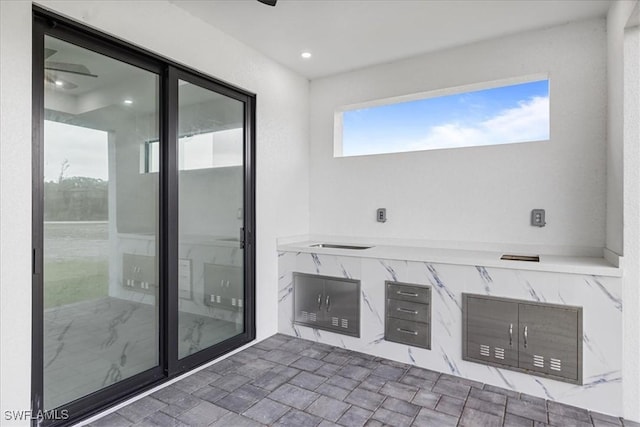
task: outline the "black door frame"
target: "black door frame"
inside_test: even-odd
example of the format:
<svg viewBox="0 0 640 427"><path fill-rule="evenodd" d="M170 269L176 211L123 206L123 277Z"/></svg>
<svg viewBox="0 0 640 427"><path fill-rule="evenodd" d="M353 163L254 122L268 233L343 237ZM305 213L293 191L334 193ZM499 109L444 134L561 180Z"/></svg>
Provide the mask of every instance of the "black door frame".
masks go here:
<svg viewBox="0 0 640 427"><path fill-rule="evenodd" d="M60 419L39 421L34 419L32 425L59 426L77 422L137 394L160 384L197 366L204 364L255 339L255 117L256 95L105 34L34 5L33 10L32 157L33 171L32 218L33 260L32 283L32 371L31 375L32 415L43 412L43 358L44 320L43 275L43 193L44 189L43 168L44 78L44 36L48 35L113 58L157 74L159 78L160 160L158 253L159 281L158 307L159 313L159 365L56 409ZM245 295L244 332L220 343L181 359L177 355L178 333L178 163L177 158L178 78L231 97L244 103L244 281Z"/></svg>

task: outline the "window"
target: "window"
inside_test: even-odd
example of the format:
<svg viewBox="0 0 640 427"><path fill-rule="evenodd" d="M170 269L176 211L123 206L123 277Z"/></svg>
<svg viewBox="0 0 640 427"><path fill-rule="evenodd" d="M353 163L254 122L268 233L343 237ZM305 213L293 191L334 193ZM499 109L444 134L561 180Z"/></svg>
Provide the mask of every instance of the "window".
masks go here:
<svg viewBox="0 0 640 427"><path fill-rule="evenodd" d="M474 86L471 91L468 87L450 89L346 107L338 111L335 116L335 136L334 157L343 157L452 148L482 146L548 140L550 132L549 117L549 79L538 78L520 79L517 84L501 82Z"/></svg>

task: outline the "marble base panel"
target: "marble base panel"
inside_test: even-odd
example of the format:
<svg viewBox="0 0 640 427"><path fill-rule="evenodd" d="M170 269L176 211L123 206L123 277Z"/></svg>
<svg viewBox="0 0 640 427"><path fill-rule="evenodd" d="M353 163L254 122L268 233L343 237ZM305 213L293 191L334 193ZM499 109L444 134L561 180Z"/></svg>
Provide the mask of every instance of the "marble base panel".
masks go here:
<svg viewBox="0 0 640 427"><path fill-rule="evenodd" d="M555 401L617 416L622 415L622 318L621 279L612 277L516 270L459 265L362 258L311 253L279 252L279 332L390 359L529 394ZM578 306L583 307L583 385L577 385L462 360L462 293L480 294L531 301ZM355 338L293 324L292 272L299 272L357 279L361 280L361 337ZM432 349L428 350L390 342L384 340L385 280L390 280L432 286Z"/></svg>

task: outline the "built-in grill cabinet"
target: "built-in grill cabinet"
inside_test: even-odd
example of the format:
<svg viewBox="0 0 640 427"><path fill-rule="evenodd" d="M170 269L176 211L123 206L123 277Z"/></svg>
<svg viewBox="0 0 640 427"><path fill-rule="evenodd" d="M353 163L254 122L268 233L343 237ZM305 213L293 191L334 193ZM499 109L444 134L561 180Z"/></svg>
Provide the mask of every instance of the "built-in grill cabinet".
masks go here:
<svg viewBox="0 0 640 427"><path fill-rule="evenodd" d="M243 271L241 267L237 266L222 265L206 263L204 265L204 303L208 306L237 311L242 310L244 303L244 290Z"/></svg>
<svg viewBox="0 0 640 427"><path fill-rule="evenodd" d="M467 360L553 378L559 380L578 384L582 384L582 308L570 306L516 300L479 295L463 294L463 359Z"/></svg>
<svg viewBox="0 0 640 427"><path fill-rule="evenodd" d="M122 260L122 285L126 289L147 294L155 295L157 290L156 269L156 257L150 256L124 253Z"/></svg>
<svg viewBox="0 0 640 427"><path fill-rule="evenodd" d="M360 281L351 279L307 274L295 272L293 276L294 313L294 323L301 325L356 337L360 337Z"/></svg>
<svg viewBox="0 0 640 427"><path fill-rule="evenodd" d="M385 281L386 298L385 317L385 340L428 349L431 349L431 290L430 286L408 284L390 281Z"/></svg>

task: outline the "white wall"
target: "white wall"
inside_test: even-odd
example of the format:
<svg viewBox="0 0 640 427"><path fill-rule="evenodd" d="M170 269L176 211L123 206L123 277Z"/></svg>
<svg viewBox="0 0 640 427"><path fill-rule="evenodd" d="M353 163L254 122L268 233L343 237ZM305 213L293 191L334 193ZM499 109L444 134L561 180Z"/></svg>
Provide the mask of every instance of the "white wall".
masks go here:
<svg viewBox="0 0 640 427"><path fill-rule="evenodd" d="M308 81L166 1L136 1L130 2L108 1L41 1L43 6L257 94L257 294L257 337L263 338L277 331L277 265L276 236L306 234L308 230ZM2 67L1 158L1 265L0 302L2 306L1 319L2 417L7 409L30 409L30 304L31 150L30 146L31 114L31 3L26 1L6 2L0 1L2 31L0 55Z"/></svg>
<svg viewBox="0 0 640 427"><path fill-rule="evenodd" d="M601 19L510 36L312 81L310 102L311 152L310 229L313 234L408 238L447 241L514 243L550 246L604 247L605 238L605 212L606 64L605 21ZM344 158L333 158L333 113L337 107L377 99L539 73L548 73L550 78L551 114L551 141L543 142ZM547 227L541 228L529 226L530 210L543 207L547 213ZM386 206L388 221L384 224L375 222L375 210Z"/></svg>
<svg viewBox="0 0 640 427"><path fill-rule="evenodd" d="M0 1L0 350L0 425L9 425L5 418L5 410L30 410L31 286L31 57L31 4L26 2L10 2Z"/></svg>
<svg viewBox="0 0 640 427"><path fill-rule="evenodd" d="M640 348L640 323L637 316L640 310L640 138L640 26L636 24L630 29L618 28L623 34L623 54L620 58L623 66L623 91L621 115L615 122L622 124L622 136L624 147L624 255L623 300L625 305L623 323L623 389L625 417L640 422ZM635 14L640 13L640 3L636 3Z"/></svg>
<svg viewBox="0 0 640 427"><path fill-rule="evenodd" d="M623 62L624 40L624 28L636 2L635 0L619 0L612 3L607 15L607 140L607 152L606 247L619 255L623 255L623 150Z"/></svg>

